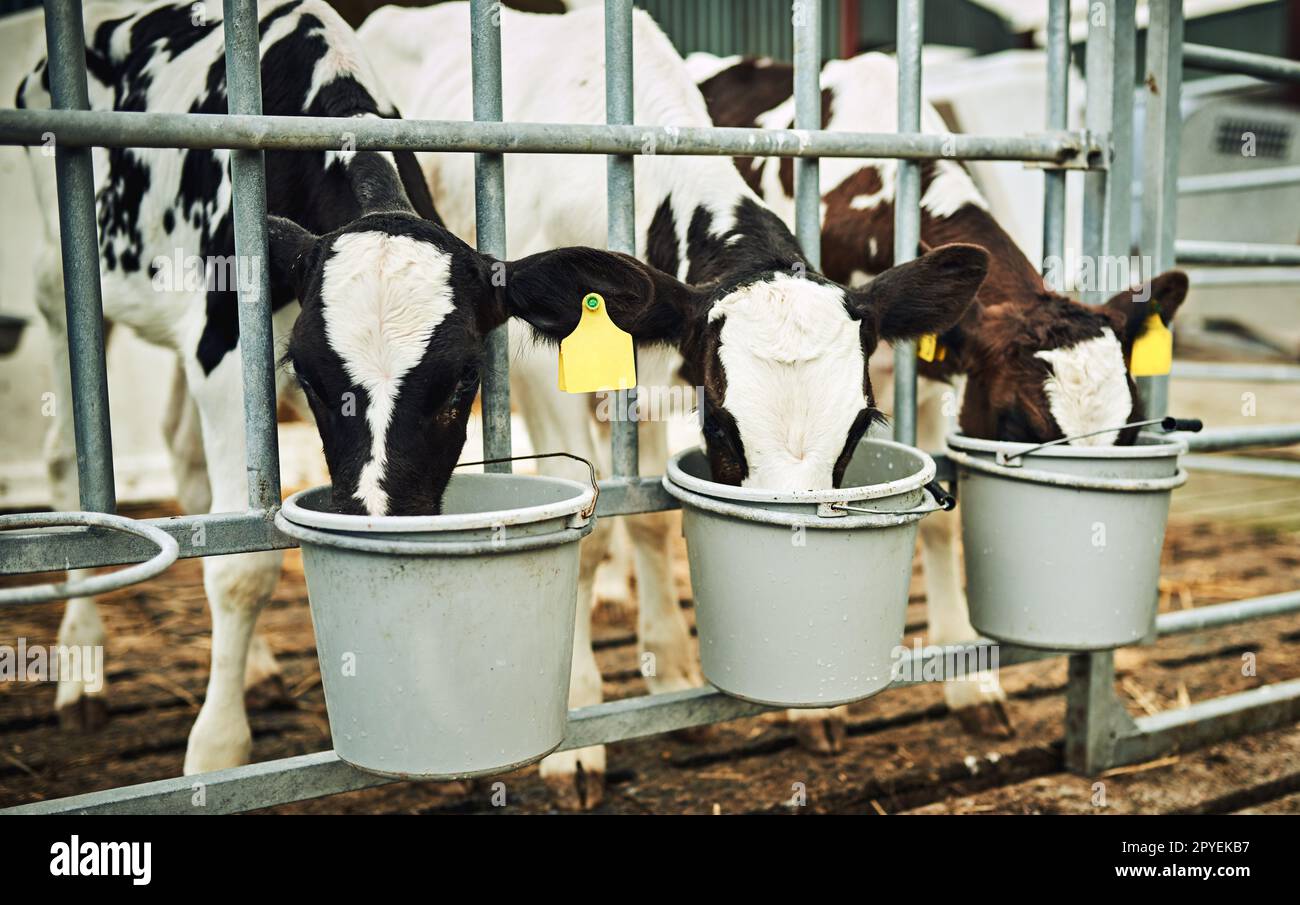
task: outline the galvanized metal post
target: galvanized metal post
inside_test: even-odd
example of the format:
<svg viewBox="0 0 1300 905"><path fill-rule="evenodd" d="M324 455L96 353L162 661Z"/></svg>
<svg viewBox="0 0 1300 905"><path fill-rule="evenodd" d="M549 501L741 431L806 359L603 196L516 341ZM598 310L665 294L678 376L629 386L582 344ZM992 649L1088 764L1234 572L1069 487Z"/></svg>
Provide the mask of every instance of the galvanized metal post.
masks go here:
<svg viewBox="0 0 1300 905"><path fill-rule="evenodd" d="M1128 287L1104 285L1105 276L1113 270L1107 265L1121 256L1126 260L1131 253L1132 135L1133 99L1135 84L1135 0L1098 0L1090 6L1086 58L1087 100L1086 126L1090 131L1108 137L1107 170L1089 170L1085 176L1084 211L1084 255L1092 265L1093 283L1082 287L1085 300L1096 303Z"/></svg>
<svg viewBox="0 0 1300 905"><path fill-rule="evenodd" d="M820 90L820 43L821 39L820 0L793 0L791 19L793 28L794 68L795 128L803 130L817 130L822 128ZM796 235L809 262L814 269L820 269L821 222L819 178L819 162L817 158L797 158L794 163L795 173L795 217Z"/></svg>
<svg viewBox="0 0 1300 905"><path fill-rule="evenodd" d="M72 404L77 454L80 506L87 511L114 512L116 507L104 342L105 338L99 266L92 150L62 145L56 131L55 158L72 400L55 400L58 405ZM54 108L89 110L82 9L77 0L47 0L45 14L50 89Z"/></svg>
<svg viewBox="0 0 1300 905"><path fill-rule="evenodd" d="M1181 108L1183 12L1181 0L1150 0L1145 65L1145 125L1142 191L1142 227L1141 244L1143 260L1151 262L1142 275L1149 279L1174 265L1179 151L1182 121ZM1169 376L1137 378L1147 417L1161 417L1167 413Z"/></svg>
<svg viewBox="0 0 1300 905"><path fill-rule="evenodd" d="M475 121L501 122L503 113L501 66L500 4L492 0L471 0L471 66L473 115ZM507 321L487 336L481 394L483 433L483 459L508 459L512 454L509 375L509 332ZM475 158L475 204L477 249L502 261L507 255L504 182L504 157L499 153L478 153ZM484 465L488 472L509 473L513 466L507 461Z"/></svg>
<svg viewBox="0 0 1300 905"><path fill-rule="evenodd" d="M1047 130L1064 132L1068 127L1068 96L1070 53L1069 30L1069 0L1050 0L1047 28L1046 49L1047 77ZM1043 242L1042 249L1044 274L1063 277L1065 240L1066 202L1066 171L1062 169L1045 169ZM1064 289L1062 285L1050 287L1060 291Z"/></svg>
<svg viewBox="0 0 1300 905"><path fill-rule="evenodd" d="M1117 706L1114 691L1114 668L1113 651L1073 654L1069 656L1066 699L1065 738L1064 758L1067 769L1083 775L1094 775L1110 765L1116 737L1113 721L1114 710Z"/></svg>
<svg viewBox="0 0 1300 905"><path fill-rule="evenodd" d="M898 132L920 132L922 31L924 7L923 0L897 0ZM894 264L898 265L917 257L920 231L921 166L919 162L899 160L895 207ZM908 340L894 345L895 369L894 440L910 445L916 443L916 410L917 376L916 341Z"/></svg>
<svg viewBox="0 0 1300 905"><path fill-rule="evenodd" d="M1086 122L1089 130L1106 135L1108 170L1088 171L1085 177L1084 220L1084 256L1091 260L1094 282L1081 286L1084 299L1095 303L1126 287L1110 288L1103 281L1110 270L1105 261L1116 256L1128 257L1130 249L1131 160L1132 154L1132 102L1134 90L1134 44L1136 35L1134 0L1099 0L1090 7L1086 55L1087 103ZM1077 772L1092 774L1110 765L1114 749L1113 728L1123 712L1114 694L1114 664L1112 652L1071 654L1069 664L1065 737L1067 767Z"/></svg>
<svg viewBox="0 0 1300 905"><path fill-rule="evenodd" d="M232 151L230 156L235 249L238 278L238 312L240 356L242 365L249 508L270 509L280 505L280 481L277 435L274 348L269 272L266 185L263 151ZM231 114L261 115L262 111L258 9L255 0L224 0L224 32L226 55L228 108Z"/></svg>
<svg viewBox="0 0 1300 905"><path fill-rule="evenodd" d="M634 115L633 82L633 8L631 0L606 0L605 10L606 100L606 121L610 124L632 124ZM607 210L608 222L607 243L610 250L636 255L634 156L609 156L607 163ZM627 413L626 418L616 416L611 426L611 453L613 473L617 476L637 476L639 469L637 422L633 416L636 410L636 387L617 391L614 410L619 415Z"/></svg>

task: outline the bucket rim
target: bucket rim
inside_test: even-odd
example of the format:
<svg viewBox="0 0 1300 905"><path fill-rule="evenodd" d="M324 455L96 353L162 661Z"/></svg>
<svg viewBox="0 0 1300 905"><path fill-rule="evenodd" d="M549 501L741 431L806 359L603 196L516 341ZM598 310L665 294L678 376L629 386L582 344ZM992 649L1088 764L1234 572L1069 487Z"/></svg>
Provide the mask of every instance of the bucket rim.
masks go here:
<svg viewBox="0 0 1300 905"><path fill-rule="evenodd" d="M454 514L410 516L376 516L333 513L306 508L300 501L304 496L329 488L328 484L300 490L284 500L279 513L285 520L298 527L334 532L365 534L454 532L503 526L530 524L560 518L577 516L589 506L595 493L591 486L567 479L545 475L485 474L453 474L452 480L507 477L548 483L573 490L573 496L556 502L518 508Z"/></svg>
<svg viewBox="0 0 1300 905"><path fill-rule="evenodd" d="M1143 432L1141 438L1156 441L1124 446L1078 446L1062 445L1037 449L1025 456L1026 461L1035 457L1076 459L1150 459L1181 455L1188 451L1187 441L1180 438L1158 438ZM1001 441L970 437L957 432L950 432L944 437L948 449L972 453L996 454L1001 452L1011 456L1018 452L1035 448L1037 443Z"/></svg>
<svg viewBox="0 0 1300 905"><path fill-rule="evenodd" d="M681 466L681 459L696 452L707 455L703 447L697 446L682 451L669 458L663 480L664 487L678 499L675 489L685 490L694 495L721 501L745 503L806 504L841 503L878 499L920 489L933 480L937 471L934 459L921 449L891 440L867 437L859 440L859 447L868 444L894 448L914 456L919 460L920 469L912 474L892 481L855 487L800 491L783 491L723 484L698 478L685 472Z"/></svg>

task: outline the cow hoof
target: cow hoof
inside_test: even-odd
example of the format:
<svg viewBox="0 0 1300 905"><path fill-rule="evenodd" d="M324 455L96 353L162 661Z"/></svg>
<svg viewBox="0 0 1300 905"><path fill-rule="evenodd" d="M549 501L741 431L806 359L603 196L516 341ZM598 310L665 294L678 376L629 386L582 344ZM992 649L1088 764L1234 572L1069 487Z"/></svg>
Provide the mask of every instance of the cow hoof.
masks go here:
<svg viewBox="0 0 1300 905"><path fill-rule="evenodd" d="M81 733L96 732L108 722L108 706L106 697L83 694L72 701L56 708L60 727L65 731Z"/></svg>
<svg viewBox="0 0 1300 905"><path fill-rule="evenodd" d="M587 772L580 763L574 773L566 775L553 775L545 778L553 801L561 810L576 812L592 810L600 804L604 795L604 772Z"/></svg>
<svg viewBox="0 0 1300 905"><path fill-rule="evenodd" d="M831 713L812 718L794 718L793 723L796 737L801 747L815 753L829 755L839 753L843 748L846 736L846 725L842 715Z"/></svg>
<svg viewBox="0 0 1300 905"><path fill-rule="evenodd" d="M1014 736L1015 732L1004 702L1000 700L994 700L963 707L953 711L964 731L968 734L981 737L1006 739Z"/></svg>
<svg viewBox="0 0 1300 905"><path fill-rule="evenodd" d="M605 760L603 747L594 747L550 755L542 761L539 771L549 790L552 800L557 807L566 811L588 811L597 807L604 798Z"/></svg>
<svg viewBox="0 0 1300 905"><path fill-rule="evenodd" d="M245 708L250 711L280 709L289 709L293 702L282 675L274 672L244 689Z"/></svg>

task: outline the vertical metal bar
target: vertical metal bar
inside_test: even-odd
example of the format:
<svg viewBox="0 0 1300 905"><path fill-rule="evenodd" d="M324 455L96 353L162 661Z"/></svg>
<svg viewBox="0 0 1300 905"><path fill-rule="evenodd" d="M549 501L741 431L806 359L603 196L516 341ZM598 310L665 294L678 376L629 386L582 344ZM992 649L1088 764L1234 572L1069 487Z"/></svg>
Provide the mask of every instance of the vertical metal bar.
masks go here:
<svg viewBox="0 0 1300 905"><path fill-rule="evenodd" d="M820 90L820 0L793 0L791 21L793 28L795 127L802 130L817 130L822 128ZM809 262L815 270L820 270L821 228L819 176L819 159L800 157L794 161L796 235Z"/></svg>
<svg viewBox="0 0 1300 905"><path fill-rule="evenodd" d="M280 480L277 437L274 343L268 266L257 266L268 261L267 212L264 154L260 151L231 151L230 161L233 187L232 201L238 282L238 316L243 383L248 499L250 508L270 509L280 505ZM261 115L262 111L258 10L255 0L224 0L224 33L226 56L228 109L231 114Z"/></svg>
<svg viewBox="0 0 1300 905"><path fill-rule="evenodd" d="M1102 137L1107 149L1108 170L1088 172L1085 177L1083 253L1093 264L1094 283L1082 287L1084 301L1102 302L1112 290L1105 283L1108 257L1130 255L1132 112L1135 76L1134 65L1135 21L1134 0L1100 0L1090 6L1086 59L1087 103L1086 128ZM1122 714L1113 692L1114 664L1112 652L1072 654L1068 673L1065 741L1067 766L1076 772L1094 773L1107 767L1113 755L1113 727Z"/></svg>
<svg viewBox="0 0 1300 905"><path fill-rule="evenodd" d="M92 156L91 148L71 148L56 144L56 171L62 262L64 276L68 350L81 508L92 511L113 512L116 507L104 341L105 337L100 280ZM76 0L47 0L45 14L50 90L54 109L89 109L81 3ZM56 404L67 405L70 400L56 400Z"/></svg>
<svg viewBox="0 0 1300 905"><path fill-rule="evenodd" d="M1150 263L1144 270L1144 278L1151 278L1174 265L1174 246L1176 231L1177 184L1181 129L1181 108L1183 13L1181 0L1150 0L1146 51L1144 164L1142 186L1142 254ZM1161 417L1167 413L1169 376L1139 377L1137 381L1147 417Z"/></svg>
<svg viewBox="0 0 1300 905"><path fill-rule="evenodd" d="M1105 276L1114 271L1110 264L1121 256L1127 259L1131 251L1132 155L1133 98L1135 83L1135 0L1098 0L1090 6L1086 56L1087 84L1087 129L1107 139L1107 170L1089 170L1085 176L1084 211L1084 254L1091 262L1095 280L1092 286L1083 286L1085 300L1096 303L1127 286L1106 286Z"/></svg>
<svg viewBox="0 0 1300 905"><path fill-rule="evenodd" d="M1112 709L1116 704L1114 692L1114 672L1113 651L1069 655L1068 665L1066 725L1064 757L1067 769L1083 775L1092 775L1108 767L1113 754L1114 740Z"/></svg>
<svg viewBox="0 0 1300 905"><path fill-rule="evenodd" d="M631 0L605 0L606 119L609 124L629 124L633 122L633 9ZM610 156L607 160L608 247L612 250L636 255L634 156ZM616 417L611 426L611 452L613 471L616 476L636 476L639 471L637 422L631 417L636 405L636 387L617 391L614 412L630 414L627 418Z"/></svg>
<svg viewBox="0 0 1300 905"><path fill-rule="evenodd" d="M897 0L898 129L899 133L920 131L921 103L921 64L923 0ZM898 265L916 258L920 239L921 168L919 162L899 160L895 207L894 264ZM894 345L895 371L894 439L909 445L916 443L916 408L917 374L916 341L907 339Z"/></svg>
<svg viewBox="0 0 1300 905"><path fill-rule="evenodd" d="M1047 29L1046 49L1047 75L1047 130L1058 131L1068 129L1068 98L1070 53L1069 32L1069 0L1050 0ZM1059 274L1064 263L1066 203L1066 171L1045 169L1043 239L1042 252L1044 273L1054 272ZM1064 286L1051 287L1060 291Z"/></svg>
<svg viewBox="0 0 1300 905"><path fill-rule="evenodd" d="M473 114L475 121L501 121L503 111L501 65L500 5L492 0L471 0L471 65ZM512 456L509 375L509 334L507 321L487 336L481 394L484 459L505 459ZM477 246L479 251L500 259L507 257L503 155L496 153L475 154L475 203ZM509 473L512 469L511 462L497 462L483 467L490 472Z"/></svg>

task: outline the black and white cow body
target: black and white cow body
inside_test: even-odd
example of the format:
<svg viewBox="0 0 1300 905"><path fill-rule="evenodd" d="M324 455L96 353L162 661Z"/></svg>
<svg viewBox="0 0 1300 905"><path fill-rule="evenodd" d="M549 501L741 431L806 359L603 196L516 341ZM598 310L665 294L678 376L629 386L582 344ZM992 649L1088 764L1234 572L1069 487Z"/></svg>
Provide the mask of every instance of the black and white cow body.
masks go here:
<svg viewBox="0 0 1300 905"><path fill-rule="evenodd" d="M397 115L384 99L355 35L322 0L286 0L260 4L263 105L265 114L340 116L340 151L266 153L273 322L286 365L283 384L296 376L322 438L337 511L378 515L434 513L464 442L469 411L478 388L484 336L511 316L523 317L555 340L574 329L582 292L604 292L614 317L631 324L643 302L669 301L680 284L629 258L588 249L559 249L512 263L485 258L442 227L411 154L349 151L349 120ZM94 151L104 317L176 352L202 425L202 463L213 512L243 511L248 503L228 151L126 149ZM204 20L191 3L162 3L126 16L87 8L86 35L92 105L99 109L204 113L226 112L222 26L216 9ZM204 558L204 579L213 617L213 655L208 691L186 751L187 773L246 763L251 744L243 687L279 677L268 647L252 635L257 616L279 575L279 550ZM78 509L70 406L62 405L50 464L57 509ZM62 290L52 249L39 303L51 328L57 375L67 373ZM104 698L72 680L61 683L56 703L66 720L83 726L103 718ZM92 600L71 600L60 633L61 644L101 644L104 631ZM43 65L24 80L18 102L31 109L50 105ZM552 291L557 274L581 287L571 305ZM45 184L46 202L53 210L53 190Z"/></svg>
<svg viewBox="0 0 1300 905"><path fill-rule="evenodd" d="M983 251L967 245L941 249L859 291L828 279L809 265L790 229L743 181L727 158L659 155L649 136L671 141L671 129L648 135L634 166L636 243L640 259L688 284L673 312L662 312L665 331L642 333L640 339L668 339L684 358L683 375L703 393L704 442L717 479L757 487L806 490L833 486L876 409L865 362L880 339L913 336L952 322L964 310L988 265ZM601 124L605 119L603 11L578 10L562 16L532 15L499 10L505 121ZM471 119L469 4L446 3L423 9L380 8L363 23L358 33L399 106L420 119ZM605 159L601 156L520 154L505 157L507 248L514 255L561 245L603 245L607 239ZM674 692L702 682L669 570L670 521L664 512L627 516L637 573L638 636L651 692ZM589 399L557 392L553 356L535 353L528 329L512 330L511 388L536 451L566 450L598 462L608 457ZM711 126L704 102L680 56L649 15L636 10L633 21L635 123L649 127ZM570 705L583 707L601 700L601 678L591 652L589 617L597 567L609 548L608 522L583 541ZM463 237L474 233L473 161L461 153L417 154L448 226ZM605 762L603 747L554 754L542 762L541 772L566 806L590 806L600 799ZM664 471L668 432L663 421L640 422L640 471L650 476ZM643 389L668 388L672 362L640 349L637 381ZM819 733L820 715L804 711L802 726Z"/></svg>

